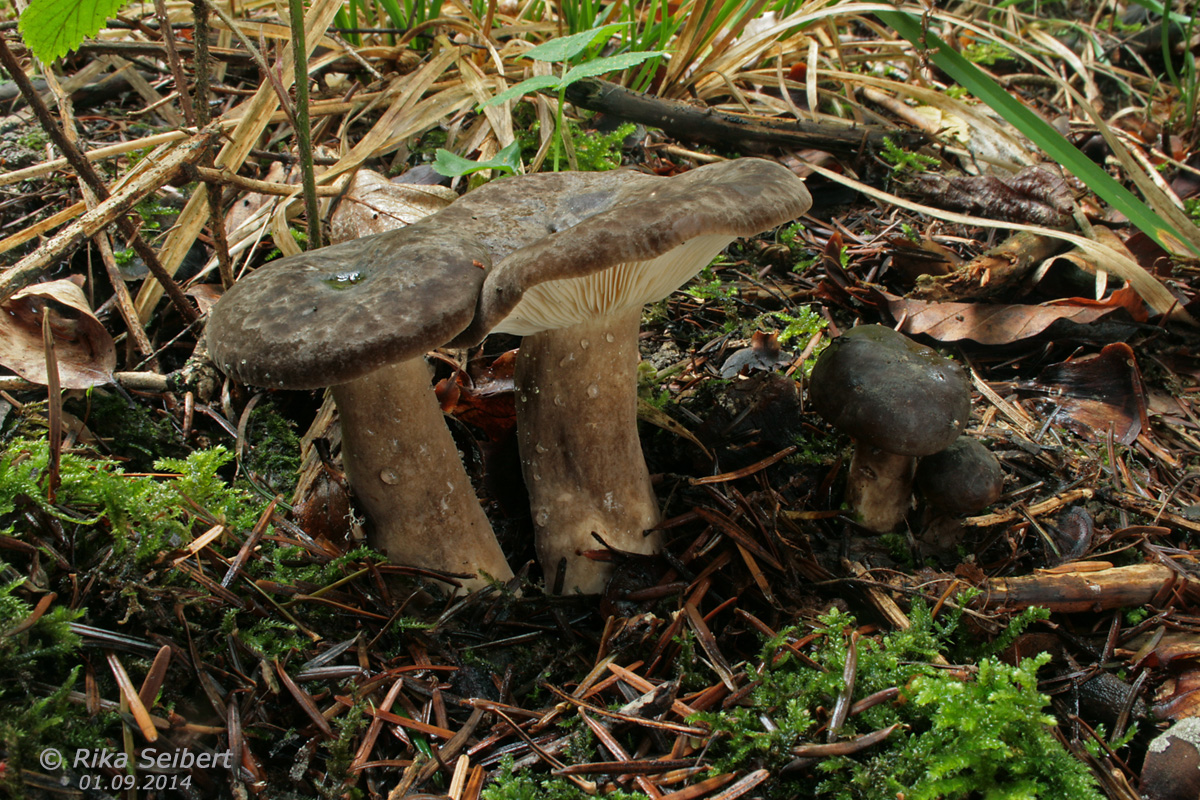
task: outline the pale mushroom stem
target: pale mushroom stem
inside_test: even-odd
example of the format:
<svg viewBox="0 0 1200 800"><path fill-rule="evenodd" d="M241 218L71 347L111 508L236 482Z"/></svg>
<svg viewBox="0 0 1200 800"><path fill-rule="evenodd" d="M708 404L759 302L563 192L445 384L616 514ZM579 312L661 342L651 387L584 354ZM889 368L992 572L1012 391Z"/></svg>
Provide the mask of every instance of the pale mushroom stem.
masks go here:
<svg viewBox="0 0 1200 800"><path fill-rule="evenodd" d="M911 456L893 454L857 441L852 457L847 480L846 500L860 525L877 533L890 532L899 526L906 516L911 504L916 459Z"/></svg>
<svg viewBox="0 0 1200 800"><path fill-rule="evenodd" d="M345 472L363 511L372 523L368 541L394 562L477 576L462 582L468 591L488 585L483 573L502 582L513 576L487 518L476 497L430 383L430 370L423 358L414 358L383 368L351 382L331 387L342 425L342 458Z"/></svg>
<svg viewBox="0 0 1200 800"><path fill-rule="evenodd" d="M565 328L524 336L516 365L517 425L523 473L530 497L537 553L545 574L547 587L552 590L561 576L563 593L602 593L612 570L611 564L582 557L583 551L603 549L593 532L614 549L648 554L660 549L660 535L644 533L659 522L660 513L638 438L636 377L639 360L637 345L641 308L636 306Z"/></svg>

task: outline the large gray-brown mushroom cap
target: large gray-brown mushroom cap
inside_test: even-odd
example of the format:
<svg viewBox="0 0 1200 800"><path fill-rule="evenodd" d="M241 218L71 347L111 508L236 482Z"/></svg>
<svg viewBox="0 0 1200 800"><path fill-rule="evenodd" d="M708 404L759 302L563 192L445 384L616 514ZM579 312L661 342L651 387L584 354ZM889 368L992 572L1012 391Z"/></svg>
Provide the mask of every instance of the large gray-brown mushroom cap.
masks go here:
<svg viewBox="0 0 1200 800"><path fill-rule="evenodd" d="M291 390L331 386L341 422L343 467L369 523L368 540L396 563L475 576L463 582L467 589L482 587L489 578L508 580L513 574L474 493L433 392L423 353L445 343L472 320L489 257L488 250L477 241L444 228L428 217L416 224L275 261L237 282L215 306L208 321L207 340L214 359L226 373L245 383Z"/></svg>
<svg viewBox="0 0 1200 800"><path fill-rule="evenodd" d="M598 173L557 173L501 179L472 192L437 216L476 233L491 252L495 267L489 270L474 321L456 342L475 343L492 331L521 335L565 326L618 307L639 306L662 299L700 270L733 239L756 234L797 218L811 207L811 198L800 179L776 162L747 158L704 166L673 177L652 176L627 170ZM629 264L615 276L612 269Z"/></svg>
<svg viewBox="0 0 1200 800"><path fill-rule="evenodd" d="M245 384L284 389L308 389L339 384L361 377L386 365L413 358L447 342L471 323L490 258L488 250L477 240L437 225L434 216L408 227L334 245L271 262L238 281L212 309L207 328L207 343L213 359L222 370Z"/></svg>
<svg viewBox="0 0 1200 800"><path fill-rule="evenodd" d="M622 170L606 173L561 173L504 179L478 189L438 215L484 240L495 264L485 280L474 322L455 342L474 343L493 331L524 335L517 367L517 424L524 476L529 490L538 554L550 588L589 593L603 591L610 572L609 564L590 560L584 553L601 549L600 542L622 551L648 553L660 549L660 537L644 533L659 522L659 510L638 440L636 398L637 337L642 305L662 299L702 269L735 238L754 234L799 217L812 203L802 181L781 165L758 159L742 159L703 167L669 178Z"/></svg>
<svg viewBox="0 0 1200 800"><path fill-rule="evenodd" d="M809 381L811 403L823 418L856 440L847 483L847 501L864 527L877 532L891 531L902 521L910 504L915 457L931 455L951 446L965 428L970 414L970 383L960 366L885 326L870 325L855 327L833 341L819 357Z"/></svg>

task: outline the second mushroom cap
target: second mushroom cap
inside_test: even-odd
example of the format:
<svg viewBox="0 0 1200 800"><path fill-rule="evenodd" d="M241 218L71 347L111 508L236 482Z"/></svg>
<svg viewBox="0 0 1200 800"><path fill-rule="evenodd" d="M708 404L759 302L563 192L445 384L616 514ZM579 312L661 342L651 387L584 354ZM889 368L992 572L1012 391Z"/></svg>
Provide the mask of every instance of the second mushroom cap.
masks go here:
<svg viewBox="0 0 1200 800"><path fill-rule="evenodd" d="M882 325L861 325L836 338L821 355L810 377L810 395L816 411L833 425L855 439L897 455L916 456L932 455L950 446L964 430L970 414L970 384L962 368L930 348Z"/></svg>

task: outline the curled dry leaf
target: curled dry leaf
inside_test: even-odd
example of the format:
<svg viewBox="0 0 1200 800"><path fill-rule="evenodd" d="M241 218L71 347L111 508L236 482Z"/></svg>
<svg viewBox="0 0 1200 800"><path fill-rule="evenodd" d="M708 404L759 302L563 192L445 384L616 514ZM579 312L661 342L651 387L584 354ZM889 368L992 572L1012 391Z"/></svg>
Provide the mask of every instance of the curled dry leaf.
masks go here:
<svg viewBox="0 0 1200 800"><path fill-rule="evenodd" d="M502 354L471 380L460 371L438 383L435 389L444 412L478 428L493 442L501 441L510 433L515 425L514 373L516 349Z"/></svg>
<svg viewBox="0 0 1200 800"><path fill-rule="evenodd" d="M78 284L68 278L34 285L18 292L2 305L4 313L0 315L0 363L27 380L45 386L48 382L45 351L42 334L43 310L50 309L51 329L56 349L60 386L65 389L82 389L111 382L116 363L115 345L111 336L92 312L85 296Z"/></svg>
<svg viewBox="0 0 1200 800"><path fill-rule="evenodd" d="M904 321L898 330L910 336L923 334L943 342L970 340L983 345L1002 345L1039 335L1057 320L1067 320L1080 324L1088 324L1109 316L1121 309L1129 311L1131 306L1138 309L1133 318L1145 318L1141 302L1131 289L1115 291L1107 301L1072 300L1068 302L1044 305L968 303L956 302L934 302L904 298L884 292L878 292L893 318Z"/></svg>
<svg viewBox="0 0 1200 800"><path fill-rule="evenodd" d="M1041 293L1055 297L1073 297L1090 295L1097 298L1103 297L1108 281L1105 269L1095 253L1090 253L1080 248L1046 259L1035 271L1031 279ZM1093 228L1094 239L1131 260L1138 260L1120 237L1110 229L1096 224ZM1144 321L1148 316L1142 303L1138 299L1127 306L1138 321Z"/></svg>
<svg viewBox="0 0 1200 800"><path fill-rule="evenodd" d="M1164 635L1156 647L1153 655L1159 664L1176 660L1176 668L1159 688L1155 695L1152 709L1155 719L1178 721L1185 718L1200 716L1200 671L1194 667L1196 657L1200 655L1200 647L1193 637ZM1180 635L1185 632L1167 632Z"/></svg>
<svg viewBox="0 0 1200 800"><path fill-rule="evenodd" d="M1051 408L1049 413L1084 437L1102 441L1111 429L1116 440L1123 444L1131 444L1143 430L1148 430L1145 390L1134 352L1127 343L1114 343L1105 346L1098 355L1050 365L1041 371L1036 380L1023 385L1022 389L1043 394Z"/></svg>
<svg viewBox="0 0 1200 800"><path fill-rule="evenodd" d="M777 332L756 331L752 337L750 346L737 350L724 362L720 373L722 378L731 378L743 370L752 371L756 370L772 371L791 362L795 358L795 354L781 349Z"/></svg>

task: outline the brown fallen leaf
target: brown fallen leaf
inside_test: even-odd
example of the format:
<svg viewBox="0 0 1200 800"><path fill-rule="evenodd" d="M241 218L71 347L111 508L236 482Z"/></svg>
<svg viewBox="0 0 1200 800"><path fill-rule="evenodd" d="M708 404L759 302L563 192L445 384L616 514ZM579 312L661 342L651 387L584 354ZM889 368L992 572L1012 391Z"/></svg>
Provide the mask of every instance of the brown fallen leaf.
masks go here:
<svg viewBox="0 0 1200 800"><path fill-rule="evenodd" d="M1189 717L1200 716L1200 671L1192 666L1194 659L1200 656L1200 644L1195 641L1195 635L1168 639L1164 636L1155 652L1159 664L1183 657L1183 672L1166 679L1156 694L1152 708L1155 718L1177 720Z"/></svg>
<svg viewBox="0 0 1200 800"><path fill-rule="evenodd" d="M453 190L441 186L391 182L382 174L363 169L356 174L347 193L340 201L330 217L331 240L335 242L344 241L391 230L411 224L449 205L458 196Z"/></svg>
<svg viewBox="0 0 1200 800"><path fill-rule="evenodd" d="M0 307L4 313L0 314L0 363L27 380L42 385L48 385L45 351L42 334L42 315L49 307L51 331L55 345L60 386L65 389L83 389L112 382L116 361L113 338L93 314L81 287L72 279L61 279L31 286L21 290Z"/></svg>
<svg viewBox="0 0 1200 800"><path fill-rule="evenodd" d="M1053 416L1082 436L1095 440L1103 440L1111 429L1116 440L1123 444L1131 444L1143 430L1148 430L1145 390L1133 350L1126 343L1114 343L1105 346L1098 355L1051 365L1043 369L1035 380L1020 385L1019 389L1044 396Z"/></svg>
<svg viewBox="0 0 1200 800"><path fill-rule="evenodd" d="M890 314L901 323L899 330L908 335L926 335L943 342L969 340L985 345L1002 345L1039 335L1057 320L1069 320L1079 324L1088 324L1104 318L1125 307L1121 304L1096 306L1061 303L1042 305L935 302L910 299L879 291L878 295L883 299Z"/></svg>
<svg viewBox="0 0 1200 800"><path fill-rule="evenodd" d="M908 285L914 284L921 275L948 275L963 263L963 259L950 249L925 236L918 242L903 236L890 236L887 240L891 247L891 268L900 274Z"/></svg>
<svg viewBox="0 0 1200 800"><path fill-rule="evenodd" d="M480 429L494 443L505 438L515 426L515 407L513 373L517 351L513 350L502 354L471 380L461 370L437 383L435 391L444 412Z"/></svg>

